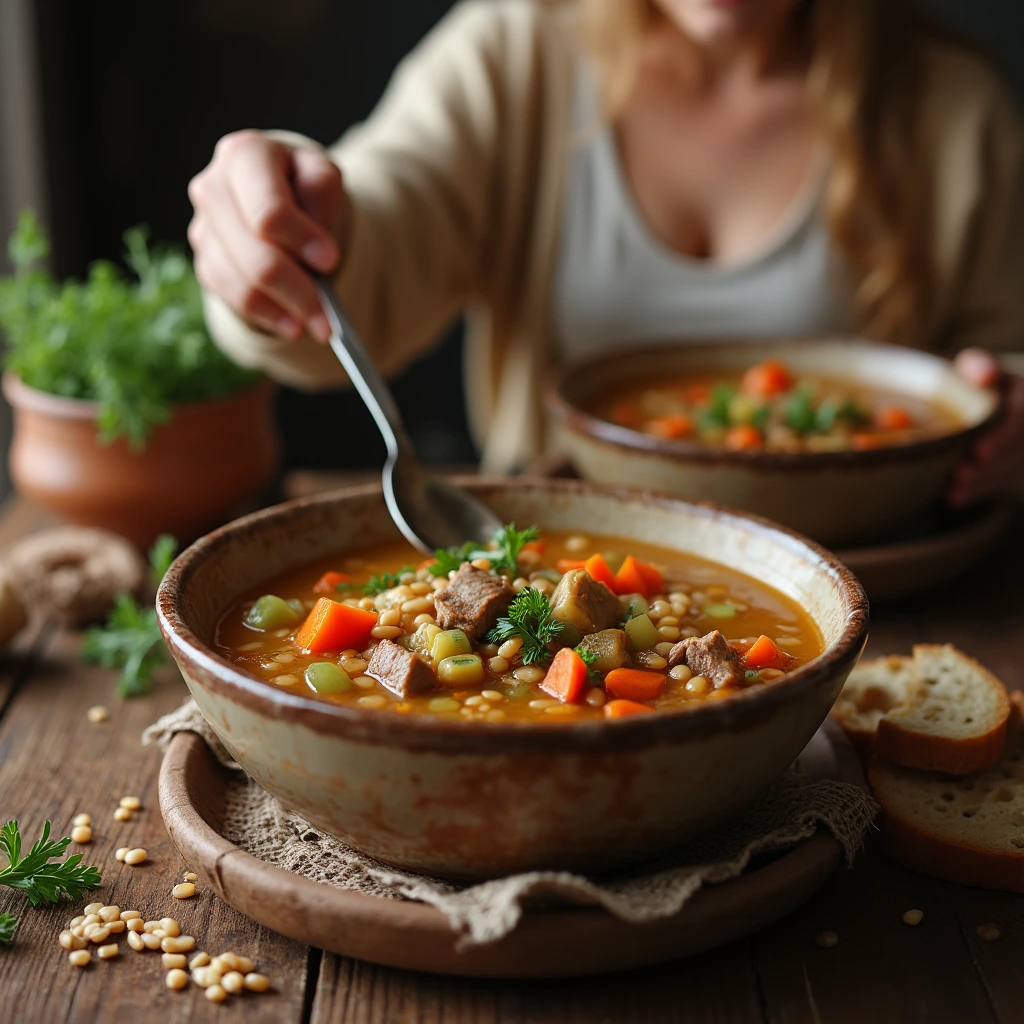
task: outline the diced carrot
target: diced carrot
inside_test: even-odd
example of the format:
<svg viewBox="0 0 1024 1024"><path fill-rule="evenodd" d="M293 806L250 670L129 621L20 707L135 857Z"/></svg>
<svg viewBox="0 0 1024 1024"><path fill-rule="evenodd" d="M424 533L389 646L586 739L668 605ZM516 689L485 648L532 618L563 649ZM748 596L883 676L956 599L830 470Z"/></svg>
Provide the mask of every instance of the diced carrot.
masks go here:
<svg viewBox="0 0 1024 1024"><path fill-rule="evenodd" d="M794 378L784 363L778 360L767 360L748 369L742 377L740 387L745 394L761 398L768 398L792 389Z"/></svg>
<svg viewBox="0 0 1024 1024"><path fill-rule="evenodd" d="M321 596L295 637L296 645L310 652L315 653L353 648L359 650L366 647L372 630L377 622L377 613L336 602Z"/></svg>
<svg viewBox="0 0 1024 1024"><path fill-rule="evenodd" d="M877 449L885 446L885 438L881 435L865 431L862 431L851 434L850 439L850 445L852 449L862 451Z"/></svg>
<svg viewBox="0 0 1024 1024"><path fill-rule="evenodd" d="M664 580L660 571L650 564L642 562L629 554L624 561L616 574L615 583L612 588L618 595L638 593L646 597L661 592L664 586Z"/></svg>
<svg viewBox="0 0 1024 1024"><path fill-rule="evenodd" d="M762 435L754 426L747 424L730 427L724 438L724 447L730 450L750 450L760 448L762 444Z"/></svg>
<svg viewBox="0 0 1024 1024"><path fill-rule="evenodd" d="M912 419L908 410L899 406L887 406L877 410L872 418L877 429L888 431L899 431L908 429L912 424Z"/></svg>
<svg viewBox="0 0 1024 1024"><path fill-rule="evenodd" d="M644 704L625 699L617 699L606 703L603 707L603 713L606 718L614 718L625 717L640 713L649 712L655 710Z"/></svg>
<svg viewBox="0 0 1024 1024"><path fill-rule="evenodd" d="M628 668L617 668L609 672L605 678L605 689L610 696L639 701L653 700L660 695L665 686L666 678L664 674L650 671Z"/></svg>
<svg viewBox="0 0 1024 1024"><path fill-rule="evenodd" d="M337 590L339 584L351 582L350 577L344 574L333 571L328 571L314 584L313 591L317 593L331 593Z"/></svg>
<svg viewBox="0 0 1024 1024"><path fill-rule="evenodd" d="M703 405L709 402L712 393L709 385L699 384L697 385L690 385L685 388L683 392L685 400L694 405Z"/></svg>
<svg viewBox="0 0 1024 1024"><path fill-rule="evenodd" d="M612 572L605 559L602 554L595 554L586 560L584 567L591 577L598 581L606 584L610 589L615 590L616 582L615 574Z"/></svg>
<svg viewBox="0 0 1024 1024"><path fill-rule="evenodd" d="M743 660L746 667L757 670L764 668L786 669L792 660L792 657L784 652L767 636L761 635L747 650Z"/></svg>
<svg viewBox="0 0 1024 1024"><path fill-rule="evenodd" d="M547 546L547 540L543 538L529 542L523 545L523 550L526 550L534 552L539 555L543 555Z"/></svg>
<svg viewBox="0 0 1024 1024"><path fill-rule="evenodd" d="M662 439L670 440L685 437L693 432L694 426L692 419L684 414L672 414L652 418L647 422L646 432Z"/></svg>
<svg viewBox="0 0 1024 1024"><path fill-rule="evenodd" d="M639 414L636 407L625 402L621 402L613 406L609 414L610 420L617 425L629 428L635 428L639 422Z"/></svg>
<svg viewBox="0 0 1024 1024"><path fill-rule="evenodd" d="M587 665L576 651L567 647L557 652L546 675L540 684L540 688L552 696L566 703L575 703L580 700L585 689L588 672Z"/></svg>
<svg viewBox="0 0 1024 1024"><path fill-rule="evenodd" d="M578 569L584 569L587 561L580 559L563 558L556 561L556 567L557 571L563 574Z"/></svg>

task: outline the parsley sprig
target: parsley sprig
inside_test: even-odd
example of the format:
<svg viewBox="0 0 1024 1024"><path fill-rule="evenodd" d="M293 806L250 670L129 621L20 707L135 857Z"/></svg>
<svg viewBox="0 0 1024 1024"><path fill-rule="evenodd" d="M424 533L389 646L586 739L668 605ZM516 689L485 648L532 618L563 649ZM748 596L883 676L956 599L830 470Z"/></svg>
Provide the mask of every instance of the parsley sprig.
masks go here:
<svg viewBox="0 0 1024 1024"><path fill-rule="evenodd" d="M374 596L384 591L398 586L401 582L402 577L416 572L412 566L406 566L393 573L384 573L373 576L362 586L362 592L367 596ZM349 586L343 583L338 589Z"/></svg>
<svg viewBox="0 0 1024 1024"><path fill-rule="evenodd" d="M17 919L11 914L3 912L0 916L0 944L8 944L12 941L17 923Z"/></svg>
<svg viewBox="0 0 1024 1024"><path fill-rule="evenodd" d="M110 668L121 668L121 674L117 691L119 696L127 698L143 695L148 692L150 679L155 669L164 661L165 651L154 607L141 607L130 593L120 593L117 597L105 625L87 630L81 656L86 660ZM177 549L177 541L169 535L160 535L148 553L153 584L158 585L172 562Z"/></svg>
<svg viewBox="0 0 1024 1024"><path fill-rule="evenodd" d="M565 624L552 618L552 609L547 597L539 591L526 587L513 599L506 616L499 618L495 626L488 632L486 639L492 643L500 644L511 638L520 637L524 641L519 654L524 665L545 661L550 657L547 645L556 639L563 631Z"/></svg>
<svg viewBox="0 0 1024 1024"><path fill-rule="evenodd" d="M484 549L471 540L461 546L436 550L435 555L436 561L429 569L434 576L446 576L452 571L457 570L464 562L485 559L490 561L492 570L499 575L514 575L519 557L525 545L538 539L540 529L535 525L519 531L513 522L494 532L492 539L493 547Z"/></svg>
<svg viewBox="0 0 1024 1024"><path fill-rule="evenodd" d="M603 677L600 672L593 667L599 658L598 654L581 644L574 649L586 665L588 671L587 676L589 685L603 685Z"/></svg>
<svg viewBox="0 0 1024 1024"><path fill-rule="evenodd" d="M84 891L99 884L101 877L98 868L81 865L82 854L75 854L58 863L50 863L53 859L62 857L71 840L68 836L58 840L50 840L50 822L46 820L41 836L24 857L21 851L21 837L17 820L9 820L0 829L0 844L9 859L8 866L0 870L0 884L24 891L33 907L41 903L57 903L63 895L75 900L80 898ZM9 931L13 935L13 923Z"/></svg>

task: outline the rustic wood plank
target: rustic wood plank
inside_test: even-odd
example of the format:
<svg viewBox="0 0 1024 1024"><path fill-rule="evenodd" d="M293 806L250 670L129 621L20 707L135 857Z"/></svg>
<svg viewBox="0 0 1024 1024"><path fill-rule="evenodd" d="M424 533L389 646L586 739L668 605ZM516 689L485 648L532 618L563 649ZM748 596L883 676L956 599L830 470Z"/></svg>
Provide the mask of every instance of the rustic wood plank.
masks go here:
<svg viewBox="0 0 1024 1024"><path fill-rule="evenodd" d="M755 977L751 971L749 942L744 941L701 956L659 967L595 977L524 982L438 977L384 968L332 955L324 955L310 1024L374 1024L381 1021L397 1024L488 1024L514 1022L537 1024L582 1024L601 1020L618 1024L708 1024L733 1021L754 1024L764 1021Z"/></svg>
<svg viewBox="0 0 1024 1024"><path fill-rule="evenodd" d="M51 818L56 835L67 835L73 815L87 810L93 817L94 841L79 850L103 872L103 884L80 904L30 909L22 894L7 890L0 893L0 910L21 914L14 944L0 955L0 988L6 1005L19 1006L19 1021L106 1021L126 1010L137 1019L300 1022L304 1014L306 949L250 921L207 892L186 901L174 901L169 892L186 868L165 832L157 803L158 751L139 746L143 727L181 702L187 692L175 671L161 672L149 697L120 701L114 695L115 673L78 662L79 637L57 632L41 657L21 681L0 725L0 820L19 818L25 838L33 841L46 818ZM183 992L167 991L159 953L135 953L120 936L121 956L111 963L96 960L85 971L71 967L56 941L59 932L87 901L115 902L124 909L139 909L148 919L171 915L211 953L232 950L252 957L275 984L274 994L238 998L221 1007L208 1003L195 985ZM116 822L112 815L121 795L138 794L144 807L131 823ZM150 852L147 863L133 868L116 861L114 853L119 846L142 846ZM111 719L99 725L87 722L85 709L99 702L110 708Z"/></svg>
<svg viewBox="0 0 1024 1024"><path fill-rule="evenodd" d="M933 1024L977 1024L1015 1017L997 1018L977 974L970 954L962 940L960 925L940 882L898 866L872 848L851 871L838 873L813 900L775 927L754 938L755 961L771 1024L862 1024L866 1022L912 1021ZM913 907L925 911L924 921L916 928L902 924L902 914ZM814 938L824 930L835 931L840 939L834 948L818 948Z"/></svg>

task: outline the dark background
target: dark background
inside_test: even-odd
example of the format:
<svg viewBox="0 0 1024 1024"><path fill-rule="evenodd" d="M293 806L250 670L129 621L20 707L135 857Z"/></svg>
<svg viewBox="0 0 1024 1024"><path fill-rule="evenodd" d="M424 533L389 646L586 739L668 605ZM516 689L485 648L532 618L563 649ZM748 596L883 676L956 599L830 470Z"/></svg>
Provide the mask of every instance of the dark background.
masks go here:
<svg viewBox="0 0 1024 1024"><path fill-rule="evenodd" d="M184 244L190 209L185 189L189 178L207 163L219 136L242 127L295 129L326 144L337 138L347 125L368 115L395 65L451 4L446 0L179 0L159 4L106 0L40 0L34 7L42 103L49 226L54 238L53 269L60 275L80 275L93 258L119 256L123 228L145 221L155 238ZM350 392L307 395L284 390L279 405L288 466L378 465L384 450L369 415ZM421 455L435 463L469 463L474 457L463 414L459 332L454 329L437 351L397 378L394 387ZM1024 93L1024 6L1012 0L929 0L924 6L993 54L1020 98Z"/></svg>

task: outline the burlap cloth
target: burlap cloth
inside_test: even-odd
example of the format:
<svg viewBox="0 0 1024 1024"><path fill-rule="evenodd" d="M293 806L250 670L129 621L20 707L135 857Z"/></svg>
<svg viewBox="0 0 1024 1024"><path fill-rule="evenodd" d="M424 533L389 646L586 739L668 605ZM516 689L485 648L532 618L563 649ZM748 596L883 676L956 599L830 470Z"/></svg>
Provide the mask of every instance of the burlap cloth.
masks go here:
<svg viewBox="0 0 1024 1024"><path fill-rule="evenodd" d="M191 699L147 728L142 741L165 749L176 732L193 731L204 739L221 762L238 772L226 795L225 837L261 860L319 882L387 899L407 899L425 902L441 910L461 937L462 947L497 941L515 928L526 905L561 903L600 905L621 919L639 923L675 914L705 883L721 882L739 876L754 857L795 845L824 825L841 844L850 865L879 809L867 792L855 785L832 780L811 781L797 763L756 802L734 818L666 858L629 875L594 880L566 872L531 872L477 884L462 884L395 870L324 834L284 807L241 771L213 733Z"/></svg>

